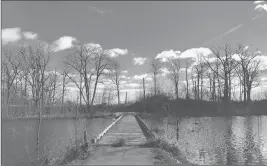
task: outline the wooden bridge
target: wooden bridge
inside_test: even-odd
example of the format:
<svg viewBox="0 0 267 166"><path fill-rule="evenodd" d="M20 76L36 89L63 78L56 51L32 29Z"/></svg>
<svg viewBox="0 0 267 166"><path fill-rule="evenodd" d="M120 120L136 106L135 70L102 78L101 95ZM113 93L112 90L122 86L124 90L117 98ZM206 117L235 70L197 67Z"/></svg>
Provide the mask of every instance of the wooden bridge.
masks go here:
<svg viewBox="0 0 267 166"><path fill-rule="evenodd" d="M155 162L154 155L151 148L146 148L138 146L146 143L149 136L144 125L140 120L138 116L133 113L125 113L114 122L96 138L95 142L97 147L93 155L87 159L83 161L82 165L151 165ZM123 143L123 146L118 145Z"/></svg>

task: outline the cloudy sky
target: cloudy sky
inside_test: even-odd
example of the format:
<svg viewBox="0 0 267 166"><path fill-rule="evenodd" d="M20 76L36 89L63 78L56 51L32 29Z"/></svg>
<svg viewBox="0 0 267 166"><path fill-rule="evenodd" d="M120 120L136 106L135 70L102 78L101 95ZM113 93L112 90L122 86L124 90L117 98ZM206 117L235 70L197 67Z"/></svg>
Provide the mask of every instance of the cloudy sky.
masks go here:
<svg viewBox="0 0 267 166"><path fill-rule="evenodd" d="M191 2L184 1L170 2L151 2L153 1L143 2L139 1L133 2L69 2L59 1L25 2L4 1L2 4L2 44L11 47L15 47L23 43L39 41L46 41L54 44L55 48L51 58L50 68L58 68L62 67L62 59L71 51L71 47L78 43L93 43L101 45L104 49L112 49L114 53L112 58L116 58L121 64L122 70L128 70L124 77L130 77L132 84L141 82L137 79L149 71L149 60L158 56L164 61L164 57L169 56L171 57L174 52L179 53L187 50L208 48L215 44L232 43L241 43L260 50L263 54L267 55L267 2L239 1L221 1L217 2L207 1Z"/></svg>

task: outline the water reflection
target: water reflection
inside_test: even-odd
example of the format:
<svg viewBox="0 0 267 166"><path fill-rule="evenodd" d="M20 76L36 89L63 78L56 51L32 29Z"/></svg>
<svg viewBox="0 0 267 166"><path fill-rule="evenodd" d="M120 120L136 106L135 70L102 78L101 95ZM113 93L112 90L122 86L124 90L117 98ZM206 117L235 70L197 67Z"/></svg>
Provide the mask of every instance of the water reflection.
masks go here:
<svg viewBox="0 0 267 166"><path fill-rule="evenodd" d="M176 142L177 146L179 147L182 154L186 156L188 161L194 164L204 164L208 165L217 164L230 165L234 164L249 165L267 165L267 116L249 116L247 117L225 117L183 118L179 128L179 141L176 140L176 125L174 119L169 118L169 123L167 139L171 142ZM162 119L152 119L146 121L152 129L157 128L159 136L165 134L166 127L164 127L165 123Z"/></svg>
<svg viewBox="0 0 267 166"><path fill-rule="evenodd" d="M88 134L89 139L93 138L113 121L110 119L97 118L99 119L89 119L91 120L83 119L76 120L70 119L65 119L43 120L40 131L40 139L39 152L40 156L48 157L48 159L52 159L63 153L68 145L75 140L75 134L77 139L83 139L83 134L86 129ZM37 156L34 156L37 143L37 120L15 120L11 121L7 120L2 122L2 165L11 166L17 165L28 166L32 165Z"/></svg>

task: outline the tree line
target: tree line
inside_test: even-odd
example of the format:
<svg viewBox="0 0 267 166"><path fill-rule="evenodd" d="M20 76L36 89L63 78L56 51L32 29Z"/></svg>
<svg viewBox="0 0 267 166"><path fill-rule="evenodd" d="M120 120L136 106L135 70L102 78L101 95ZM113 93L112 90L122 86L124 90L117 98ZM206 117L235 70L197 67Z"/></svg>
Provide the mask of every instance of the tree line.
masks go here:
<svg viewBox="0 0 267 166"><path fill-rule="evenodd" d="M211 49L211 54L208 56L202 53L196 52L197 55L196 62L189 59L178 56L178 58L172 58L163 63L157 59L153 59L150 65L154 83L154 95L156 95L159 90L157 87L157 78L161 72L163 67L166 66L167 70L167 77L171 80L174 91L174 95L176 99L180 98L179 85L181 81L181 75L183 75L185 80L182 90L185 94L186 99L204 100L204 96L211 101L222 101L226 104L233 99L233 92L236 87L239 86L239 101L246 103L251 102L251 90L260 85L260 78L263 74L263 69L266 69L266 65L261 59L262 54L259 50L252 51L246 46L239 44L235 48L228 44L221 46L215 46ZM232 82L234 79L239 80L238 84ZM204 79L208 80L206 84L204 86Z"/></svg>
<svg viewBox="0 0 267 166"><path fill-rule="evenodd" d="M66 101L67 87L70 83L74 83L79 90L79 95L77 100L79 104L85 103L88 112L96 100L98 100L98 102L110 104L114 100L113 85L115 85L118 101L118 105L120 100L120 87L121 75L120 64L109 56L110 52L89 44L84 44L76 46L74 48L64 59L64 68L60 70L48 68L51 60L51 54L53 51L49 45L43 43L39 43L36 45L23 45L14 53L10 50L6 48L3 49L2 72L2 87L1 87L3 102L6 107L11 103L16 103L15 99L32 99L35 108L42 108L46 105L62 104L63 106ZM102 94L96 91L99 84L104 84L104 88ZM111 84L102 80L106 79L111 81Z"/></svg>
<svg viewBox="0 0 267 166"><path fill-rule="evenodd" d="M64 58L64 68L60 70L55 69L51 70L49 66L52 50L50 46L44 43L40 43L34 46L28 45L24 45L19 48L14 55L12 51L3 48L2 71L2 95L5 99L4 104L9 105L11 96L14 94L22 98L32 98L35 108L41 108L45 105L64 104L66 101L67 88L68 84L73 83L79 90L78 103L84 103L88 112L97 99L100 103L106 103L110 104L115 98L113 91L115 90L118 104L121 104L120 91L122 85L121 81L123 80L121 68L119 62L111 58L109 51L91 44L83 44L75 46L73 50ZM183 92L186 99L218 101L228 102L232 100L235 89L239 87L239 100L247 103L251 101L251 90L259 85L260 77L262 73L262 69L266 66L261 60L261 54L258 50L252 51L247 47L240 44L233 48L229 43L222 46L216 46L211 49L212 54L207 56L197 52L197 57L195 61L181 57L169 59L164 63L156 59L151 60L150 67L150 72L153 77L153 94L156 95L162 91L158 86L159 76L164 66L167 70L167 75L173 86L174 92L172 96L178 100ZM97 91L99 84L105 85L101 95ZM143 80L143 98L149 92L145 90L145 77ZM181 76L184 78L183 88L179 88L182 81ZM238 84L232 82L238 79Z"/></svg>

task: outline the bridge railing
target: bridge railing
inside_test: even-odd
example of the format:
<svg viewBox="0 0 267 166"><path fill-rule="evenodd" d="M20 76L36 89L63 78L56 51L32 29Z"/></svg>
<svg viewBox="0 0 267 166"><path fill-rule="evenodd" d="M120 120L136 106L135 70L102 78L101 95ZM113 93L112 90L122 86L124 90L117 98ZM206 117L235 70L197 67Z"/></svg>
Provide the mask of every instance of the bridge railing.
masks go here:
<svg viewBox="0 0 267 166"><path fill-rule="evenodd" d="M153 139L157 138L156 137L149 129L147 126L139 116L140 115L136 114L135 117L137 121L145 136L148 140Z"/></svg>
<svg viewBox="0 0 267 166"><path fill-rule="evenodd" d="M119 117L111 124L99 134L96 138L92 140L92 143L95 144L101 139L102 139L105 134L120 120L124 115L123 113L122 115L119 116L121 117Z"/></svg>

